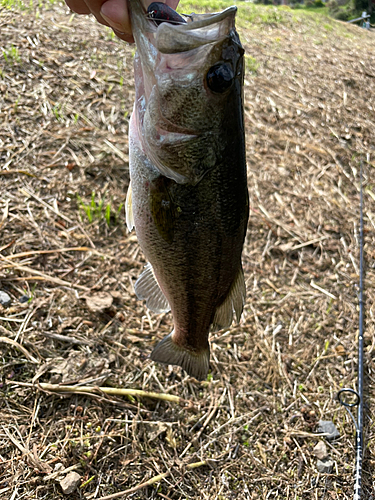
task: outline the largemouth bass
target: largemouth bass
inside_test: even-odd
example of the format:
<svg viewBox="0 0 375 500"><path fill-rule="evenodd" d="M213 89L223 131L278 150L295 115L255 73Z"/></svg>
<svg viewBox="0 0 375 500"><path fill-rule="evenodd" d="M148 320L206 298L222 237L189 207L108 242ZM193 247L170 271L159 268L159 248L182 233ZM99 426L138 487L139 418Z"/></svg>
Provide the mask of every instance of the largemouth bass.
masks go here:
<svg viewBox="0 0 375 500"><path fill-rule="evenodd" d="M240 320L245 300L245 286L241 257L249 213L243 116L243 50L235 26L236 6L215 14L187 16L187 23L156 22L150 18L138 0L130 0L132 27L137 49L134 62L136 97L129 133L131 183L126 204L128 229L135 228L139 243L149 263L135 284L135 293L154 312L172 311L175 329L157 345L151 355L151 360L180 366L190 375L199 380L206 378L209 370L209 331L229 327L234 319Z"/></svg>

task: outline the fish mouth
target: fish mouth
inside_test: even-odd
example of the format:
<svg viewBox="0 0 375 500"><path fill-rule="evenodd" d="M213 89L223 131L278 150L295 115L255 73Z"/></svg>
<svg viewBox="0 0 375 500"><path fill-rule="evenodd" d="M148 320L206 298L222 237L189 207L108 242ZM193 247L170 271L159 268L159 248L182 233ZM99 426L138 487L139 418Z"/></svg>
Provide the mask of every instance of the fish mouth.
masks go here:
<svg viewBox="0 0 375 500"><path fill-rule="evenodd" d="M187 16L188 22L180 24L164 22L158 25L148 15L140 0L129 0L132 26L139 59L137 80L142 82L142 90L139 95L143 94L147 107L153 87L159 75L167 75L172 72L182 70L188 67L191 74L198 72L202 69L202 62L215 44L219 44L230 36L231 32L235 30L235 18L237 10L237 6L231 6L220 12L205 14L192 14ZM167 130L175 129L177 124L169 123L164 117L160 109L159 115L165 125L162 127ZM198 131L192 130L178 130L188 135L195 136ZM143 117L141 112L141 122Z"/></svg>
<svg viewBox="0 0 375 500"><path fill-rule="evenodd" d="M155 40L155 45L159 52L166 54L174 54L189 51L207 44L216 43L228 36L229 31L234 27L234 21L237 10L237 6L232 6L219 13L198 15L193 14L189 23L177 25L167 23L163 23L157 28Z"/></svg>
<svg viewBox="0 0 375 500"><path fill-rule="evenodd" d="M234 22L237 10L237 6L231 6L220 12L211 14L192 14L188 16L188 23L178 24L166 22L156 25L152 19L148 17L146 12L140 0L129 0L133 33L139 51L143 60L149 59L145 53L146 50L152 53L152 49L151 45L159 52L165 54L172 54L189 51L207 44L216 43L225 38L234 27Z"/></svg>
<svg viewBox="0 0 375 500"><path fill-rule="evenodd" d="M221 95L212 95L206 82L206 74L213 64L221 60L228 60L229 65L236 51L231 48L237 44L238 35L235 30L236 6L229 7L221 12L210 14L190 14L186 23L177 24L166 21L158 24L148 16L140 0L129 0L132 26L137 48L134 64L135 71L136 101L132 118L133 124L132 130L137 139L140 148L162 174L180 183L197 184L209 169L214 168L221 145L216 143L215 132L222 124L218 117L215 122L199 116L204 106L215 116L219 116L217 104ZM198 150L204 152L204 163L198 156Z"/></svg>

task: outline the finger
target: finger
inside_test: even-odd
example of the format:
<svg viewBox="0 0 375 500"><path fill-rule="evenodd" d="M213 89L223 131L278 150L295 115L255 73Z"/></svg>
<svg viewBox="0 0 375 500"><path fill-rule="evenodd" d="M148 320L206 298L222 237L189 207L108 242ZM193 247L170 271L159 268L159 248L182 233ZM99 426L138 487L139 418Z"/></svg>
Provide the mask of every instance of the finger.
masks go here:
<svg viewBox="0 0 375 500"><path fill-rule="evenodd" d="M117 37L131 44L135 43L134 42L134 39L132 34L129 34L131 35L121 32L120 32L115 29L113 29L113 30Z"/></svg>
<svg viewBox="0 0 375 500"><path fill-rule="evenodd" d="M108 0L103 3L101 7L100 14L112 28L118 32L126 37L132 37L132 33L130 17L126 2L123 0Z"/></svg>
<svg viewBox="0 0 375 500"><path fill-rule="evenodd" d="M78 14L88 14L92 13L101 24L111 27L119 38L130 43L134 43L134 39L132 35L132 31L129 11L128 8L127 0L66 0L66 3L71 10ZM179 0L166 0L165 3L174 9L178 6ZM142 0L146 10L153 0Z"/></svg>
<svg viewBox="0 0 375 500"><path fill-rule="evenodd" d="M89 9L90 13L92 13L100 24L111 27L107 20L106 20L102 17L100 12L103 4L105 3L105 0L84 0L88 9ZM76 1L78 0L74 0L72 1Z"/></svg>
<svg viewBox="0 0 375 500"><path fill-rule="evenodd" d="M126 3L122 0L106 0L102 5L100 14L114 30L115 34L120 38L130 43L134 43L134 39L132 35L132 29L129 11ZM165 3L174 9L178 6L179 0L166 0ZM146 12L148 6L151 4L153 0L142 0Z"/></svg>
<svg viewBox="0 0 375 500"><path fill-rule="evenodd" d="M90 14L91 12L90 10L87 6L84 0L66 0L66 3L69 8L74 12L78 14Z"/></svg>

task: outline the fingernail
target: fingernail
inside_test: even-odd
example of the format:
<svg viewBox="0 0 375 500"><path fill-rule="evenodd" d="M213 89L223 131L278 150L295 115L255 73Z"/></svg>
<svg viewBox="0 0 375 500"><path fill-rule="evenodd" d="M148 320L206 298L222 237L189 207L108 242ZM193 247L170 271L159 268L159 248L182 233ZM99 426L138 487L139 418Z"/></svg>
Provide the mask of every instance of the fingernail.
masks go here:
<svg viewBox="0 0 375 500"><path fill-rule="evenodd" d="M118 30L119 33L123 34L124 33L120 31L122 28L122 26L118 24L108 17L101 11L100 13L103 18L113 29Z"/></svg>

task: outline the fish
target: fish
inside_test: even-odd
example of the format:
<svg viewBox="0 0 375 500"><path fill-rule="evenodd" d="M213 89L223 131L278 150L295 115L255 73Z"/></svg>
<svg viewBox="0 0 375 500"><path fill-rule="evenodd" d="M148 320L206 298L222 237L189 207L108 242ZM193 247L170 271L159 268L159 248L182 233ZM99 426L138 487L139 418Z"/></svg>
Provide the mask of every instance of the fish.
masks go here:
<svg viewBox="0 0 375 500"><path fill-rule="evenodd" d="M211 14L192 14L186 17L186 22L167 22L154 22L138 0L129 0L132 28L137 50L134 59L135 101L129 127L129 161L130 183L126 199L126 222L129 230L135 229L139 244L148 263L134 286L138 299L145 300L147 308L157 313L172 311L174 327L171 333L157 344L150 356L153 361L181 367L189 375L198 380L206 380L210 366L209 332L231 327L234 318L239 323L244 308L246 292L241 257L247 228L249 212L243 109L244 51L235 28L236 6Z"/></svg>

